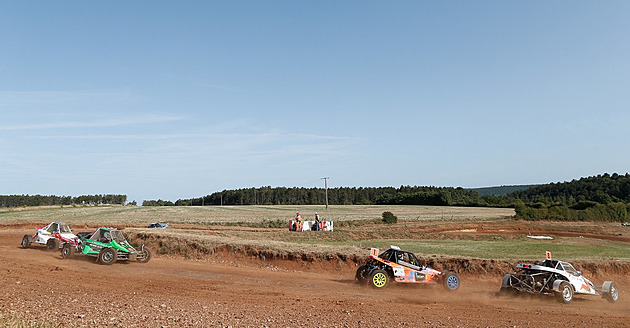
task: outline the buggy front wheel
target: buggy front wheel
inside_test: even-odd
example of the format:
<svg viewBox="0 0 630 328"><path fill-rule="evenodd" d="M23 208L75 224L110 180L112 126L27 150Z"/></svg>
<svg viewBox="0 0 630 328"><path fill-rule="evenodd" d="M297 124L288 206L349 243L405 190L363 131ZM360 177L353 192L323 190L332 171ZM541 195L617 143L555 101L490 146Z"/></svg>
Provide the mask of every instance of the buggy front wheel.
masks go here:
<svg viewBox="0 0 630 328"><path fill-rule="evenodd" d="M571 302L573 297L573 289L570 284L566 281L562 281L559 286L559 289L556 293L556 297L558 301L562 303L567 304Z"/></svg>
<svg viewBox="0 0 630 328"><path fill-rule="evenodd" d="M143 247L139 253L143 255L140 257L138 257L137 261L141 263L145 263L149 261L151 257L151 253L148 248Z"/></svg>
<svg viewBox="0 0 630 328"><path fill-rule="evenodd" d="M452 272L449 272L443 275L443 287L444 287L446 291L456 291L460 286L460 280L457 274Z"/></svg>
<svg viewBox="0 0 630 328"><path fill-rule="evenodd" d="M22 240L21 246L24 248L29 248L31 244L32 240L32 237L29 235L25 235Z"/></svg>
<svg viewBox="0 0 630 328"><path fill-rule="evenodd" d="M619 298L619 291L617 285L613 282L609 282L608 291L604 294L604 298L610 302L613 303L617 302Z"/></svg>
<svg viewBox="0 0 630 328"><path fill-rule="evenodd" d="M372 271L369 278L369 284L374 288L381 289L379 288L384 288L388 283L390 278L386 271L379 269L377 269Z"/></svg>

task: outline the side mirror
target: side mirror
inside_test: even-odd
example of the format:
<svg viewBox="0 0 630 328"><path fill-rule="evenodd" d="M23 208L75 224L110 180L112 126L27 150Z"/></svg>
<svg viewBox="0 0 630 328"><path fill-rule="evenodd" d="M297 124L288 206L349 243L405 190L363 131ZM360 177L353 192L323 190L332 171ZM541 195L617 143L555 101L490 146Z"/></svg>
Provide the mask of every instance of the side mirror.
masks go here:
<svg viewBox="0 0 630 328"><path fill-rule="evenodd" d="M583 273L582 271L577 271L576 274L577 276L581 276Z"/></svg>

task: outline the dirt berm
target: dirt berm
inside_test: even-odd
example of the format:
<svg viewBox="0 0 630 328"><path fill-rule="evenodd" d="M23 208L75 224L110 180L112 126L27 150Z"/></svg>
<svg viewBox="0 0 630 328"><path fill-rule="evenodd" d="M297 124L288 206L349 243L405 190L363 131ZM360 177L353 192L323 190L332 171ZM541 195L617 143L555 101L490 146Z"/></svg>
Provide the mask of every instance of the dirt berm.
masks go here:
<svg viewBox="0 0 630 328"><path fill-rule="evenodd" d="M240 242L236 243L225 240L216 240L210 241L191 238L180 238L152 233L127 231L128 237L135 244L144 244L160 254L180 256L185 258L204 259L212 258L221 262L234 263L246 262L263 266L275 266L285 269L298 269L302 271L327 271L331 272L348 271L354 271L357 267L368 260L369 248L345 247L342 252L336 251L332 248L320 249L313 251L273 245ZM460 274L478 276L489 275L501 275L514 271L516 263L532 263L532 260L510 260L465 258L441 256L432 256L424 257L417 253L420 261L425 265L442 271L447 270L454 271ZM577 260L571 262L586 274L595 278L611 275L628 275L630 271L630 262L617 260L596 260Z"/></svg>

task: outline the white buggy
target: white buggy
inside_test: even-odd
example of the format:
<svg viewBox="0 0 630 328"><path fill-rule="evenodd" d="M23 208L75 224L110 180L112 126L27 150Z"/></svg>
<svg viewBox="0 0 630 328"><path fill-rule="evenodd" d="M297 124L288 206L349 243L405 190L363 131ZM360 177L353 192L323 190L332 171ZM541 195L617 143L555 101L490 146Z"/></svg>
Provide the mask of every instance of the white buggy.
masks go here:
<svg viewBox="0 0 630 328"><path fill-rule="evenodd" d="M77 244L77 236L73 234L71 230L65 222L51 222L49 225L37 228L35 235L24 235L21 245L24 248L29 248L33 242L34 243L46 245L48 250L55 250L60 248L65 243Z"/></svg>
<svg viewBox="0 0 630 328"><path fill-rule="evenodd" d="M511 274L506 274L503 278L500 294L520 292L526 292L532 294L554 294L559 301L566 304L572 301L574 294L596 295L606 299L610 302L617 302L619 298L619 291L617 285L612 281L605 281L601 286L595 286L590 280L583 276L581 271L576 270L570 263L564 261L556 260L551 258L551 253L548 251L546 259L538 264L516 264L519 271Z"/></svg>

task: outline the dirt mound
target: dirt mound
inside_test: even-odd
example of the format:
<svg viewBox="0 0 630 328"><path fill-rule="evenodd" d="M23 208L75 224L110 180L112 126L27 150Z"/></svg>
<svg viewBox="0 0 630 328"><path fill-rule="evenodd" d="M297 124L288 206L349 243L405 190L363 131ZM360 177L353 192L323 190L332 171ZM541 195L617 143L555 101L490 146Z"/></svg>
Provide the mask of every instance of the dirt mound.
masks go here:
<svg viewBox="0 0 630 328"><path fill-rule="evenodd" d="M308 252L293 250L283 250L276 248L267 248L246 244L210 243L203 243L196 240L186 239L147 233L127 232L127 238L135 244L144 244L159 254L175 255L190 259L215 259L221 262L235 262L266 266L274 265L280 268L294 270L339 272L340 271L354 271L360 262L364 262L367 258L352 254L338 253L326 253Z"/></svg>
<svg viewBox="0 0 630 328"><path fill-rule="evenodd" d="M237 262L265 266L272 265L285 269L310 271L347 272L354 271L358 265L364 263L368 260L368 256L352 254L336 253L322 253L275 249L259 247L245 244L206 244L193 240L140 232L128 232L128 238L136 244L145 244L159 254L165 254L197 259L217 259L224 262ZM432 267L439 270L450 270L466 276L501 275L515 271L516 263L532 263L531 259L518 261L508 260L480 259L436 256L418 258L423 265ZM608 275L630 275L630 262L595 260L572 261L574 265L588 275L596 278ZM369 253L367 248L365 254Z"/></svg>

